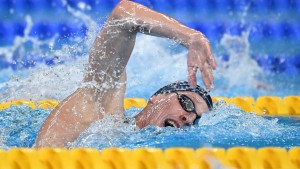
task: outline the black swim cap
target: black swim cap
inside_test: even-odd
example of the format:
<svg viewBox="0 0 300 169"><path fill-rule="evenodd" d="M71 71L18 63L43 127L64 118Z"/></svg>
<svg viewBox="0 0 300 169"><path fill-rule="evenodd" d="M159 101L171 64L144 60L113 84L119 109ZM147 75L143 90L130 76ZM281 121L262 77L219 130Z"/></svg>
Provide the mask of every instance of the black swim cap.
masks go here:
<svg viewBox="0 0 300 169"><path fill-rule="evenodd" d="M159 94L164 94L173 93L179 91L187 91L194 92L201 96L203 98L207 105L210 111L211 109L212 111L213 105L212 100L210 96L207 91L206 91L198 85L194 88L191 87L188 83L189 82L183 81L178 81L173 83L172 83L163 87L153 94L151 97L155 96Z"/></svg>

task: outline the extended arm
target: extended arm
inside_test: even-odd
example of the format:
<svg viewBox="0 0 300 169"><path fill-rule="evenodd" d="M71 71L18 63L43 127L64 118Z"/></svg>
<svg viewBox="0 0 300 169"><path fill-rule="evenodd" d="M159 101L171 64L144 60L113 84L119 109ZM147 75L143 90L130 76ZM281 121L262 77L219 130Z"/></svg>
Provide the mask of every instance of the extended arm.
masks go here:
<svg viewBox="0 0 300 169"><path fill-rule="evenodd" d="M151 35L165 37L175 40L188 48L189 52L188 56L189 78L191 84L196 86L196 69L200 68L205 85L209 89L213 80L210 68L215 68L215 62L211 52L208 40L199 32L185 26L171 18L136 3L125 0L122 0L116 7L105 23L96 39L90 52L89 65L86 71L84 79L85 84L75 92L63 101L51 113L41 128L36 142L35 147L65 147L67 143L75 140L79 135L83 131L93 122L102 118L104 114L116 114L119 109L116 105L121 105L124 97L124 84L120 82L121 78L125 73L125 68L130 57L135 43L136 34L139 32Z"/></svg>
<svg viewBox="0 0 300 169"><path fill-rule="evenodd" d="M201 32L194 30L183 25L177 21L167 16L152 10L144 6L127 0L122 0L116 7L108 19L96 40L93 47L90 58L90 65L89 72L93 72L87 76L85 81L91 81L92 78L97 79L98 83L102 84L107 77L103 78L103 72L108 73L112 81L118 78L120 74L124 69L131 54L135 41L136 33L138 32L156 36L164 37L172 39L187 47L189 51L188 56L188 61L189 81L192 86L196 86L196 72L198 68L200 69L205 86L210 89L213 82L213 78L211 68L215 69L216 65L209 42ZM113 56L109 54L113 52Z"/></svg>

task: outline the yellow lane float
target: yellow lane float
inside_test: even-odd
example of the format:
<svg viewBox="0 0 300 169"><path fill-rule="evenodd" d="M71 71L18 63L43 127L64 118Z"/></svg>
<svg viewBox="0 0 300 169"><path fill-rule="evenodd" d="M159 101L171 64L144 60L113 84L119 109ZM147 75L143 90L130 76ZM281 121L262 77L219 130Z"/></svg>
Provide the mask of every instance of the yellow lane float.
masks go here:
<svg viewBox="0 0 300 169"><path fill-rule="evenodd" d="M287 96L283 98L275 96L259 96L256 100L252 97L246 96L242 96L229 98L216 96L217 97L212 97L213 102L217 102L221 100L225 101L225 103L234 105L241 108L243 110L248 113L252 112L260 115L283 116L287 116L300 115L300 96ZM36 102L28 100L15 100L13 101L0 103L0 110L6 109L13 105L17 106L22 105L28 106L34 109L37 108L48 109L52 109L56 107L60 102L56 100L40 100ZM138 108L142 108L147 105L147 101L142 98L124 98L124 109L128 109L132 107Z"/></svg>
<svg viewBox="0 0 300 169"><path fill-rule="evenodd" d="M249 169L299 169L300 167L299 163L300 147L295 147L288 150L277 147L266 147L257 149L249 147L233 147L226 150L222 148L201 148L197 149L185 148L168 148L164 150L153 148L138 148L133 150L122 148L108 148L101 151L96 149L82 148L69 149L45 148L39 150L23 148L14 148L7 151L0 150L0 169L158 169L205 169L220 168L221 165L228 168Z"/></svg>

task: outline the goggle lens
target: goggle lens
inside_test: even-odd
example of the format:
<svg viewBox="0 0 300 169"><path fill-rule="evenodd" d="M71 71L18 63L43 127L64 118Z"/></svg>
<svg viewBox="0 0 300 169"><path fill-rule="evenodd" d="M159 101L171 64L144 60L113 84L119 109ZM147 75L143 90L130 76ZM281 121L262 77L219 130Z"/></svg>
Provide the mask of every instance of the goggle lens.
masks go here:
<svg viewBox="0 0 300 169"><path fill-rule="evenodd" d="M185 95L181 94L178 94L178 98L181 105L184 110L188 112L195 112L195 106L193 102L190 98Z"/></svg>
<svg viewBox="0 0 300 169"><path fill-rule="evenodd" d="M193 123L194 125L196 121L200 121L198 120L202 117L198 115L195 109L195 105L193 101L187 96L183 94L180 94L176 93L178 97L179 102L182 107L185 111L194 113L196 114L196 118Z"/></svg>

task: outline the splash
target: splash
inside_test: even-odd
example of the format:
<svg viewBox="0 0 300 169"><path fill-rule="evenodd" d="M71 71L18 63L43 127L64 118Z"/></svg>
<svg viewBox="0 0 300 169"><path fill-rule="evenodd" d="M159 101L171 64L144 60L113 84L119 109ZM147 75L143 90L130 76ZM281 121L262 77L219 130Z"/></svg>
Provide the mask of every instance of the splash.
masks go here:
<svg viewBox="0 0 300 169"><path fill-rule="evenodd" d="M58 44L60 40L58 33L48 40L39 40L38 38L29 36L32 30L33 24L32 17L28 15L25 17L26 27L24 31L24 36L19 36L15 37L14 42L11 46L0 48L0 56L3 56L9 62L15 64L19 64L23 62L24 58L30 56L33 58L25 58L26 59L34 61L34 67L27 69L22 68L22 66L15 71L10 69L1 70L1 79L7 79L5 83L0 83L0 102L18 99L36 100L47 99L62 100L76 90L82 80L84 67L87 62L88 49L89 49L97 33L98 26L95 21L81 11L77 11L68 5L66 1L63 1L67 11L75 18L86 24L88 28L84 38L74 38L70 35L69 39L72 40L71 44ZM52 66L48 66L35 62L37 56L42 58L43 60L50 59L53 61ZM60 46L59 48L55 48L55 46ZM83 6L82 2L79 6Z"/></svg>
<svg viewBox="0 0 300 169"><path fill-rule="evenodd" d="M147 98L151 96L154 92L163 86L172 82L180 80L187 80L187 50L170 40L144 35L139 35L136 41L136 44L131 57L128 64L127 68L128 84L128 96L137 97L142 97Z"/></svg>
<svg viewBox="0 0 300 169"><path fill-rule="evenodd" d="M76 90L78 86L80 86L83 76L83 69L86 59L78 59L78 62L74 62L68 63L64 65L60 65L53 67L41 66L33 70L31 74L25 78L19 78L18 76L14 76L7 82L0 84L1 94L0 102L15 100L31 100L36 101L45 99L62 100Z"/></svg>
<svg viewBox="0 0 300 169"><path fill-rule="evenodd" d="M278 119L274 118L271 120L267 120L263 117L258 115L253 112L247 113L245 112L239 107L234 106L234 104L228 104L221 100L215 104L215 110L208 114L206 114L201 118L199 122L201 127L208 126L214 126L222 124L223 128L219 130L225 133L222 134L230 134L231 131L237 133L248 130L247 134L248 134L252 137L268 137L268 132L272 132L274 134L280 134L284 130L283 126L278 124Z"/></svg>
<svg viewBox="0 0 300 169"><path fill-rule="evenodd" d="M56 46L57 36L49 40L40 41L34 38L29 36L33 23L28 15L26 19L27 24L24 37L17 37L14 44L2 51L12 62L13 54L23 50L17 50L29 40L35 46L33 51L35 56L42 56L46 58L55 58L54 63L64 63L63 65L51 66L50 67L39 64L36 67L29 70L23 70L27 75L22 78L15 74L8 82L0 84L0 91L6 97L2 97L0 101L16 99L29 99L33 100L46 99L55 99L60 100L66 97L70 94L78 87L83 75L84 68L87 61L89 49L100 28L91 17L83 12L91 8L82 2L77 5L81 10L77 10L68 5L67 0L62 0L63 4L67 12L74 18L86 24L88 29L85 38L74 38L72 44L63 44L59 50L52 47ZM172 82L179 80L187 80L187 49L170 40L144 35L138 35L135 47L127 67L128 82L127 97L139 97L148 98L160 87ZM229 62L219 61L218 71L216 74L216 81L224 80L228 82L229 88L237 85L242 86L251 86L256 79L257 75L261 74L261 70L253 59L251 59L248 38L250 32L245 32L240 36L231 36L226 34L221 41L221 43L230 55ZM49 52L40 52L42 47L48 43ZM198 74L197 80L199 84L203 86L201 78ZM14 74L12 70L9 74Z"/></svg>
<svg viewBox="0 0 300 169"><path fill-rule="evenodd" d="M217 103L214 111L203 115L198 124L194 126L181 128L148 126L142 129L137 128L133 117L142 110L135 108L126 110L126 117L113 116L107 115L102 119L93 123L90 127L80 134L80 136L73 142L68 143L68 147L92 147L100 149L111 147L122 147L126 148L149 147L167 148L172 147L188 147L192 148L207 147L222 147L227 148L235 146L263 147L264 146L278 146L288 148L295 146L299 146L300 141L299 128L300 126L295 117L289 119L285 117L264 117L249 113L245 113L239 108L229 105L222 101ZM34 109L24 106L13 106L9 109L0 111L0 123L2 124L0 130L0 149L7 149L13 147L32 147L40 127L51 111L52 110Z"/></svg>
<svg viewBox="0 0 300 169"><path fill-rule="evenodd" d="M68 4L67 0L62 0L63 5L65 6L67 10L70 14L77 19L79 19L87 25L88 29L87 34L86 32L86 36L84 39L85 45L86 47L90 47L92 44L98 32L98 28L99 28L95 21L89 16L82 12L78 10L76 10L69 5ZM83 2L79 2L78 5L80 9L85 10L90 10L90 6L87 5Z"/></svg>
<svg viewBox="0 0 300 169"><path fill-rule="evenodd" d="M51 39L47 40L39 40L36 38L30 36L30 34L33 24L31 17L28 14L25 18L26 23L26 27L24 31L24 36L16 36L15 38L12 46L4 47L0 47L0 56L1 56L5 57L8 62L12 63L17 64L16 62L21 62L24 56L28 56L27 50L28 46L29 45L32 50L30 53L31 56L47 56L47 54L45 54L44 46L47 46L50 51L53 47L58 37L58 34L55 34ZM13 57L18 57L16 58Z"/></svg>
<svg viewBox="0 0 300 169"><path fill-rule="evenodd" d="M118 117L107 116L91 125L74 143L69 143L69 147L95 147L101 149L107 147L125 147L129 148L142 147L158 147L163 148L181 146L196 148L209 145L210 146L228 147L236 145L253 146L273 145L272 140L282 138L281 143L287 147L295 145L296 143L288 143L289 140L299 140L299 134L294 132L300 130L288 124L280 124L277 118L271 120L252 114L247 114L234 106L218 103L217 109L211 113L203 115L199 125L191 128L178 129L174 128L162 128L149 126L141 130L136 128L133 121ZM4 55L9 62L19 62L26 53L25 47L29 42L33 50L32 55L48 58L56 58L55 62L64 62L64 64L53 66L38 65L30 70L22 70L25 77L13 76L10 81L0 84L0 102L18 99L38 100L47 99L62 100L73 92L81 83L89 49L100 27L96 23L92 18L81 11L76 10L69 5L66 0L62 0L66 10L75 18L86 24L88 28L85 39L73 38L72 44L64 44L58 49L53 49L58 39L57 35L50 39L42 41L29 36L33 23L30 16L25 17L27 25L23 37L16 37L12 46L1 48L0 55ZM177 80L187 80L186 58L188 50L170 40L144 35L139 35L131 58L127 66L128 76L128 84L127 97L141 97L148 98L156 90L164 85ZM218 70L223 74L217 72L217 78L224 78L231 88L237 85L249 87L256 81L256 77L262 73L255 61L250 57L249 31L245 31L241 36L233 36L225 34L220 43L228 53L230 59L226 62L220 61ZM13 107L5 112L0 112L0 123L5 125L0 130L0 147L6 149L11 146L32 146L40 126L50 111L46 112L39 110L34 111L27 108L17 108ZM78 5L80 9L85 10L91 9L80 1ZM15 55L19 56L19 60L14 60ZM130 117L139 112L137 109ZM198 82L201 82L201 77L198 77ZM43 50L46 45L47 51ZM257 145L256 142L263 142Z"/></svg>
<svg viewBox="0 0 300 169"><path fill-rule="evenodd" d="M248 40L250 31L244 31L241 36L233 36L228 34L224 34L223 38L222 38L220 43L225 49L229 56L229 61L222 61L220 64L222 74L219 75L224 78L228 83L229 87L240 85L239 86L245 85L244 86L256 87L257 77L262 74L262 70L257 63L251 56L250 49L250 44Z"/></svg>
<svg viewBox="0 0 300 169"><path fill-rule="evenodd" d="M228 33L224 34L220 42L221 47L223 47L227 56L228 54L228 60L226 61L217 58L218 62L218 69L215 73L217 80L226 81L220 84L227 86L223 88L230 90L238 90L239 95L253 95L246 92L245 93L245 89L240 90L239 88L242 86L242 88L248 88L251 92L257 89L257 84L263 84L259 82L259 78L262 74L262 70L257 63L251 56L249 37L250 32L253 28L246 26L247 20L248 10L249 10L251 3L247 2L241 1L241 5L237 16L240 23L239 28L247 28L239 35L232 35Z"/></svg>

